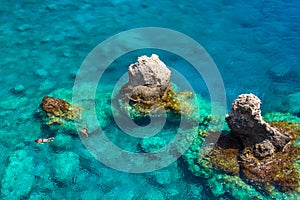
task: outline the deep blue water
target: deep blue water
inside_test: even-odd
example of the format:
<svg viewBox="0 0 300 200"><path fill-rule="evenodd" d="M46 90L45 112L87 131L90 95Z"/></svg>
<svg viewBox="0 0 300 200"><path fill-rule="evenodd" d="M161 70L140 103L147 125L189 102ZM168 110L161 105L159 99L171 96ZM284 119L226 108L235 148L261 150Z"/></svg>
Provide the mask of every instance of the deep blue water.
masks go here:
<svg viewBox="0 0 300 200"><path fill-rule="evenodd" d="M10 1L2 0L0 4L0 75L0 99L0 155L1 198L6 199L125 199L215 199L207 180L194 177L180 160L159 171L142 174L133 174L122 172L106 167L92 157L83 145L79 137L68 136L64 148L55 148L48 144L38 145L33 142L36 138L49 136L48 132L33 115L45 95L62 88L72 90L77 71L90 51L101 42L116 34L129 29L147 27L161 27L179 31L194 39L205 48L216 64L224 82L227 99L226 103L229 110L232 101L241 93L255 93L262 101L262 112L289 112L300 116L299 102L300 94L294 101L294 105L288 104L286 98L290 95L300 92L300 2L295 0L258 0L248 1L226 0L211 0L163 1L138 0L130 1L124 0L96 1L90 0L76 1ZM118 80L127 70L128 65L136 61L137 56L155 53L169 66L179 71L189 82L197 92L209 101L209 93L205 84L190 64L183 59L170 53L153 49L149 49L128 53L119 58L109 66L100 82L100 89L111 91ZM62 178L58 171L69 167L73 173L71 178ZM57 160L66 161L59 164ZM111 126L111 130L117 129Z"/></svg>

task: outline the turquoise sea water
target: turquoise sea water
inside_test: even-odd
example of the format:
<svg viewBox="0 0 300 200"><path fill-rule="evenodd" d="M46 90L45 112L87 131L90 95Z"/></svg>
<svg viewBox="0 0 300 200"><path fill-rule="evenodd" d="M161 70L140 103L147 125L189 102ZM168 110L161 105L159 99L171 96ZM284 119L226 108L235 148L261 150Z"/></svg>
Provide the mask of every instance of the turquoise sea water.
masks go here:
<svg viewBox="0 0 300 200"><path fill-rule="evenodd" d="M151 1L147 0L79 1L12 1L1 0L0 5L0 75L0 98L0 155L1 199L234 199L236 195L228 192L216 197L216 187L212 181L195 177L188 170L181 158L164 169L144 174L134 174L116 171L102 164L89 153L78 136L61 133L62 141L58 143L38 145L33 140L42 137L57 136L55 132L49 130L35 115L43 97L59 90L72 91L76 74L83 61L92 49L107 38L125 30L144 27L162 27L182 32L195 40L204 47L216 63L224 82L228 106L229 110L231 103L240 93L255 93L262 101L262 112L289 112L296 116L300 116L299 102L300 82L300 3L295 0L264 0L244 1L226 0ZM118 80L127 70L128 65L136 61L137 55L157 53L164 62L178 71L188 79L194 90L209 101L209 94L204 83L187 62L167 52L149 49L133 52L122 56L109 67L100 83L100 90L111 91ZM110 127L105 130L123 148L134 151L140 150L116 127ZM167 126L165 135L173 134ZM264 193L265 199L272 198Z"/></svg>

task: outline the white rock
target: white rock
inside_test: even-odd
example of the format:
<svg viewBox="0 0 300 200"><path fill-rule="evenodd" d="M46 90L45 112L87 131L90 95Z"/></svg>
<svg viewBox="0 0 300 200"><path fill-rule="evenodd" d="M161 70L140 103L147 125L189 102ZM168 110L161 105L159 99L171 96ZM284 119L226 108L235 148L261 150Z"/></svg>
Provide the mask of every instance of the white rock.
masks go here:
<svg viewBox="0 0 300 200"><path fill-rule="evenodd" d="M134 86L132 87L139 86L154 86L156 85L163 89L166 89L169 85L170 84L171 72L167 67L159 58L156 54L152 54L151 57L143 56L139 57L137 62L133 64L130 65L128 70L129 76L129 85Z"/></svg>

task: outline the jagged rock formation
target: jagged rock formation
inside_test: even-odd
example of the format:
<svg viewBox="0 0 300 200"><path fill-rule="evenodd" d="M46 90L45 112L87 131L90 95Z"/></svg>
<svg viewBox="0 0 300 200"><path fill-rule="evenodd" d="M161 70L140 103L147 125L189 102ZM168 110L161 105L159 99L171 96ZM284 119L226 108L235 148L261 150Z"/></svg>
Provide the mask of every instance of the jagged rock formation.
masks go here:
<svg viewBox="0 0 300 200"><path fill-rule="evenodd" d="M232 109L226 118L228 124L231 129L231 132L224 131L219 138L217 143L212 147L201 148L206 135L219 134L212 130L204 131L200 129L203 133L197 135L192 144L186 152L183 157L187 162L190 170L194 175L206 178L212 177L221 170L227 174L236 175L231 177L237 179L241 178L240 183L246 184L241 179L246 179L248 183L252 184L256 187L264 188L268 193L276 192L277 189L281 191L300 192L300 175L299 170L300 148L298 142L300 139L300 122L289 122L290 119L295 120L290 115L277 113L270 115L267 122L262 119L260 107L261 102L258 97L252 94L242 94L232 103ZM215 181L210 181L212 187ZM225 193L226 189L217 191L221 191ZM225 176L222 173L220 177Z"/></svg>
<svg viewBox="0 0 300 200"><path fill-rule="evenodd" d="M160 60L158 56L152 53L151 57L143 56L139 57L136 63L130 65L128 69L129 79L128 83L123 86L120 92L124 103L129 103L134 110L138 113L143 114L147 114L151 112L151 114L155 114L164 113L165 109L169 109L177 113L184 114L191 113L193 109L189 102L193 95L190 91L185 91L176 93L172 89L170 82L171 76L171 72L164 63Z"/></svg>
<svg viewBox="0 0 300 200"><path fill-rule="evenodd" d="M261 102L259 98L252 94L242 94L233 102L231 112L226 116L226 120L230 129L232 133L241 140L244 147L248 147L253 148L254 153L257 158L263 158L276 152L281 151L284 147L291 139L290 137L285 134L280 132L278 129L273 127L262 119L260 107Z"/></svg>
<svg viewBox="0 0 300 200"><path fill-rule="evenodd" d="M151 57L143 56L139 57L136 63L130 65L128 69L129 78L129 82L122 88L122 91L125 95L125 100L129 101L132 104L143 104L143 107L150 107L156 104L162 96L164 96L165 92L170 86L171 71L167 68L165 64L161 61L157 55L153 54Z"/></svg>

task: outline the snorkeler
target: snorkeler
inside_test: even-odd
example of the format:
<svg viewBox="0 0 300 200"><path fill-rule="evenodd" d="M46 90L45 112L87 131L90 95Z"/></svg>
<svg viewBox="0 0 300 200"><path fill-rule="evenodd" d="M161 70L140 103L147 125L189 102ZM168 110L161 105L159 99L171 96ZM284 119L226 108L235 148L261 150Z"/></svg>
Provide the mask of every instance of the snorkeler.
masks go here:
<svg viewBox="0 0 300 200"><path fill-rule="evenodd" d="M83 129L79 131L80 133L86 135L84 136L89 137L88 132L88 126L86 125Z"/></svg>
<svg viewBox="0 0 300 200"><path fill-rule="evenodd" d="M41 144L51 142L55 139L54 137L50 137L50 138L43 139L43 138L36 139L35 142Z"/></svg>

